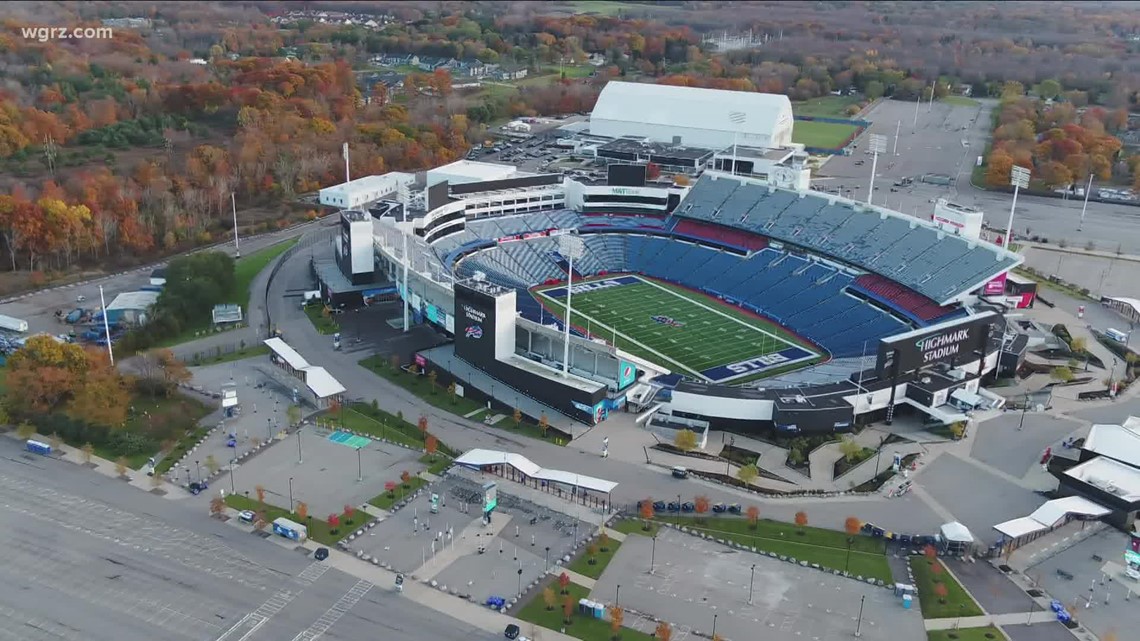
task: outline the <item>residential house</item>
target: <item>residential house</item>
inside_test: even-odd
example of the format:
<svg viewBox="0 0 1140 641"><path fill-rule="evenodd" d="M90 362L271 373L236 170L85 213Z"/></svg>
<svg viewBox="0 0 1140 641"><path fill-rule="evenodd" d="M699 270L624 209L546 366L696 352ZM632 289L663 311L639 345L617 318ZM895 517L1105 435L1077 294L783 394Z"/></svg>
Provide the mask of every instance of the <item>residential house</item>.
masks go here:
<svg viewBox="0 0 1140 641"><path fill-rule="evenodd" d="M528 73L528 69L525 67L501 67L496 75L499 80L509 81L516 80L520 80L527 77Z"/></svg>

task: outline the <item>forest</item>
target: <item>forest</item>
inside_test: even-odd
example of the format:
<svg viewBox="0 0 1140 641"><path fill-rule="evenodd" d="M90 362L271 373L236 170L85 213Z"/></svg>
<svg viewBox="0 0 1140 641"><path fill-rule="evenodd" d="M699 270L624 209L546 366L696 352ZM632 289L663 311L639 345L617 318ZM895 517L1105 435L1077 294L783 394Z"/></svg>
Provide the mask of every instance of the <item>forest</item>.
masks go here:
<svg viewBox="0 0 1140 641"><path fill-rule="evenodd" d="M867 98L945 95L970 87L974 95L1002 98L989 169L996 173L1009 162L1031 162L1042 180L1056 185L1094 173L1132 182L1139 164L1118 143L1137 102L1138 72L1120 61L1140 48L1140 18L1119 3L1074 7L1036 3L930 3L618 2L606 11L586 15L567 2L369 2L145 3L96 1L84 3L9 3L0 40L0 64L8 81L0 89L0 265L27 287L83 269L126 265L213 242L229 232L231 193L237 203L244 232L255 232L319 215L297 197L343 179L342 143L351 145L352 176L425 168L460 158L490 127L512 117L589 111L604 83L613 78L786 94L798 101L852 89ZM384 84L365 89L357 78L378 55L414 54L526 67L531 77L514 85L467 88L447 71L404 70L402 89L390 95ZM112 39L39 41L19 38L18 27L50 22L92 26L107 18L146 19L140 28L117 28ZM315 18L280 20L300 7L310 12L346 12L380 18L374 29ZM764 43L748 50L718 51L705 40L711 34L751 32ZM1037 88L1054 86L1056 100L1046 104ZM558 73L565 66L591 69L589 74ZM0 279L0 290L17 286Z"/></svg>

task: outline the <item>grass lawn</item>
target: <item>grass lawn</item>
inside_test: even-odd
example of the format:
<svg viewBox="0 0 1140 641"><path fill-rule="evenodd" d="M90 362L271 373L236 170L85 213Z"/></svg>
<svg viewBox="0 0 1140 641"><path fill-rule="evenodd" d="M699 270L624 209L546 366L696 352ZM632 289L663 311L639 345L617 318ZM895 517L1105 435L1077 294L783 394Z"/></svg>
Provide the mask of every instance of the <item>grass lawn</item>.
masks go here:
<svg viewBox="0 0 1140 641"><path fill-rule="evenodd" d="M381 509L388 510L396 503L405 497L428 484L426 480L418 476L410 478L406 488L403 484L399 484L390 497L387 492L385 492L369 500L368 503Z"/></svg>
<svg viewBox="0 0 1140 641"><path fill-rule="evenodd" d="M910 559L923 616L928 619L947 618L962 616L982 616L982 610L948 572L943 571L938 580L947 588L948 593L944 603L935 595L934 586L936 582L933 567L942 565L940 560L930 561L923 556Z"/></svg>
<svg viewBox="0 0 1140 641"><path fill-rule="evenodd" d="M569 570L594 579L599 579L620 546L620 542L611 538L606 544L607 549L603 551L599 542L595 540L592 545L597 546L597 554L593 557L594 563L591 565L588 553L584 552L568 566Z"/></svg>
<svg viewBox="0 0 1140 641"><path fill-rule="evenodd" d="M311 304L304 307L304 312L319 333L323 335L330 335L340 331L340 327L335 316L331 314L324 316L324 304Z"/></svg>
<svg viewBox="0 0 1140 641"><path fill-rule="evenodd" d="M236 361L259 356L267 355L271 352L265 344L256 344L251 346L229 352L223 352L220 356L215 353L205 357L196 356L188 365L199 366L213 365Z"/></svg>
<svg viewBox="0 0 1140 641"><path fill-rule="evenodd" d="M817 147L831 149L840 147L858 128L854 125L798 120L794 122L793 137L793 142L803 144L809 147Z"/></svg>
<svg viewBox="0 0 1140 641"><path fill-rule="evenodd" d="M567 587L568 595L561 595L557 581L553 581L549 584L556 596L557 602L553 610L548 610L540 592L526 605L514 614L521 620L554 630L558 630L565 626L565 634L585 641L612 641L610 622L579 614L577 606L580 599L589 597L590 589L571 582ZM623 627L620 637L621 641L652 641L653 637L647 634ZM573 605L570 624L564 623L561 605L568 596L572 601ZM522 634L532 637L531 631L524 626ZM627 616L626 621L632 621L633 617Z"/></svg>
<svg viewBox="0 0 1140 641"><path fill-rule="evenodd" d="M636 534L649 537L655 536L660 526L656 523L649 523L649 529L645 529L645 524L641 520L633 519L623 519L613 524L606 527L628 535L632 534Z"/></svg>
<svg viewBox="0 0 1140 641"><path fill-rule="evenodd" d="M659 516L658 519L701 530L717 537L735 541L764 551L792 557L831 569L848 570L851 574L880 579L889 584L893 581L885 555L885 544L882 540L860 535L854 537L848 566L847 534L839 531L810 527L804 527L802 536L794 524L764 519L759 521L755 530L751 530L746 519L733 517L723 518L708 518L705 525L696 525L695 517L673 516Z"/></svg>
<svg viewBox="0 0 1140 641"><path fill-rule="evenodd" d="M405 421L401 421L397 418L382 411L373 411L370 406L362 404L353 404L344 410L336 426L378 438L385 439L415 448L424 448L424 441L417 427Z"/></svg>
<svg viewBox="0 0 1140 641"><path fill-rule="evenodd" d="M438 386L433 390L429 376L422 375L414 376L402 369L392 370L390 361L378 354L361 360L359 364L376 374L411 392L432 406L460 416L464 416L473 412L485 409L485 405L475 400L457 396L453 400L444 387ZM514 433L540 439L544 438L541 430L537 425L524 420L516 430L513 418L509 417L494 425ZM558 432L552 430L546 439L560 445L565 445L565 438ZM482 415L472 417L477 421Z"/></svg>
<svg viewBox="0 0 1140 641"><path fill-rule="evenodd" d="M175 393L171 397L159 398L137 395L130 401L134 411L129 415L125 427L127 431L150 435L158 438L157 434L177 435L178 439L172 451L156 464L157 473L164 473L181 454L198 442L209 430L211 426L198 426L200 419L210 413L211 409L198 400ZM143 466L154 452L143 452L126 456L128 467L137 470ZM95 455L114 461L122 454L105 446L94 446ZM70 443L74 446L82 447L83 443Z"/></svg>
<svg viewBox="0 0 1140 641"><path fill-rule="evenodd" d="M954 106L971 107L977 107L981 104L978 101L968 97L954 95L956 96L947 96L938 100L940 102Z"/></svg>
<svg viewBox="0 0 1140 641"><path fill-rule="evenodd" d="M418 461L428 466L426 471L431 474L438 476L440 474L452 464L452 459L437 452L435 455L425 453Z"/></svg>
<svg viewBox="0 0 1140 641"><path fill-rule="evenodd" d="M794 116L808 116L842 118L847 118L846 107L861 102L861 98L854 96L833 96L829 95L792 104ZM798 129L800 122L794 126Z"/></svg>
<svg viewBox="0 0 1140 641"><path fill-rule="evenodd" d="M227 506L239 510L263 511L265 520L270 524L277 518L284 517L306 526L309 538L317 542L330 546L334 545L342 538L353 532L368 520L368 515L357 510L351 523L341 514L341 523L334 535L326 520L310 517L303 519L285 509L268 504L260 505L256 498L230 494L224 499ZM267 531L271 531L271 526L267 526Z"/></svg>
<svg viewBox="0 0 1140 641"><path fill-rule="evenodd" d="M561 66L561 71L568 79L583 78L589 77L597 68L589 64L579 65L566 64ZM545 65L542 69L543 73L548 74L554 74L558 79L559 69L559 65Z"/></svg>
<svg viewBox="0 0 1140 641"><path fill-rule="evenodd" d="M966 628L955 630L937 630L928 632L928 641L987 641L996 640L1001 641L1005 638L1001 631L991 625L986 627L972 628Z"/></svg>

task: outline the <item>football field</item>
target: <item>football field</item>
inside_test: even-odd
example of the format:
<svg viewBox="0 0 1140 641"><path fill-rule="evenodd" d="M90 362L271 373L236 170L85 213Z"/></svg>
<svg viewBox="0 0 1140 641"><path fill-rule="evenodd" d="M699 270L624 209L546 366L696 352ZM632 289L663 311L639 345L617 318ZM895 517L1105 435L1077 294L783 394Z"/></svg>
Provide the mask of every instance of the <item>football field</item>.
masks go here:
<svg viewBox="0 0 1140 641"><path fill-rule="evenodd" d="M805 365L820 358L821 354L809 345L774 325L735 307L689 290L634 275L606 277L574 284L571 299L572 325L647 360L661 365L679 374L711 382L725 382L762 376L776 369L783 371L797 364ZM565 318L566 285L536 288L533 293L545 308L561 318Z"/></svg>

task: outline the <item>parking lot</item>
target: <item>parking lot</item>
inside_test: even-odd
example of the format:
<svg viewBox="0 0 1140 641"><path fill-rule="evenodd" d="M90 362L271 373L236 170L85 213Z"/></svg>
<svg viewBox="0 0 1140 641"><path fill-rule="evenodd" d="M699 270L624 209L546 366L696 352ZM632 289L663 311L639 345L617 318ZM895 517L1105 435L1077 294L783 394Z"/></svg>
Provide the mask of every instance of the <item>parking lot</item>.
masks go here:
<svg viewBox="0 0 1140 641"><path fill-rule="evenodd" d="M886 137L886 153L879 155L873 203L928 219L933 210L931 200L941 197L951 198L952 187L921 183L918 178L924 174L943 174L955 178L964 171L967 179L977 155L982 153L989 122L979 118L981 107L958 106L937 102L931 107L925 103L920 106L915 126L915 103L883 99L863 118L873 123L854 143L855 147L851 156L831 156L817 175L812 187L837 193L862 201L866 200L872 165L870 151L870 134ZM914 178L914 182L908 186L896 188L895 183L904 177Z"/></svg>
<svg viewBox="0 0 1140 641"><path fill-rule="evenodd" d="M572 517L520 500L501 487L498 494L499 504L492 516L493 527L483 526L478 502L471 499L482 491L476 484L460 477L448 476L424 490L418 498L372 528L366 536L352 543L352 548L363 552L398 571L429 578L482 602L489 596L514 597L521 583L524 588L572 552L575 535L582 541L592 533L591 526ZM441 496L438 514L430 514L430 496L433 492Z"/></svg>
<svg viewBox="0 0 1140 641"><path fill-rule="evenodd" d="M1105 561L1123 565L1123 552L1128 544L1128 536L1114 529L1106 529L1028 569L1025 574L1033 579L1050 595L1064 603L1075 614L1075 618L1103 639L1110 630L1122 639L1132 637L1127 631L1140 629L1140 610L1136 606L1136 601L1140 596L1140 583L1131 582L1126 579L1106 577L1101 571ZM1073 579L1064 579L1056 573L1059 569L1071 575Z"/></svg>
<svg viewBox="0 0 1140 641"><path fill-rule="evenodd" d="M306 503L310 514L317 519L333 513L340 513L345 505L360 506L384 491L385 481L398 482L403 470L413 475L426 467L417 460L423 453L374 440L358 450L330 439L334 432L309 425L247 459L233 473L234 490L255 498L257 485L265 488L267 503L284 508L290 508L290 479L292 479L292 501ZM230 491L228 482L224 478L219 481L226 491Z"/></svg>
<svg viewBox="0 0 1140 641"><path fill-rule="evenodd" d="M655 549L651 538L635 535L628 536L591 593L591 599L609 604L618 601L620 584L620 605L633 611L666 620L674 625L674 639L683 639L698 631L705 636L711 635L715 619L716 632L728 639L838 639L852 636L856 628L861 599L865 597L861 629L864 639L918 639L924 635L921 615L916 609L904 610L892 592L830 574L735 549L667 529L658 534ZM625 620L644 632L652 632L656 623L630 614ZM653 574L648 573L652 556L654 563ZM750 586L753 600L749 605Z"/></svg>

